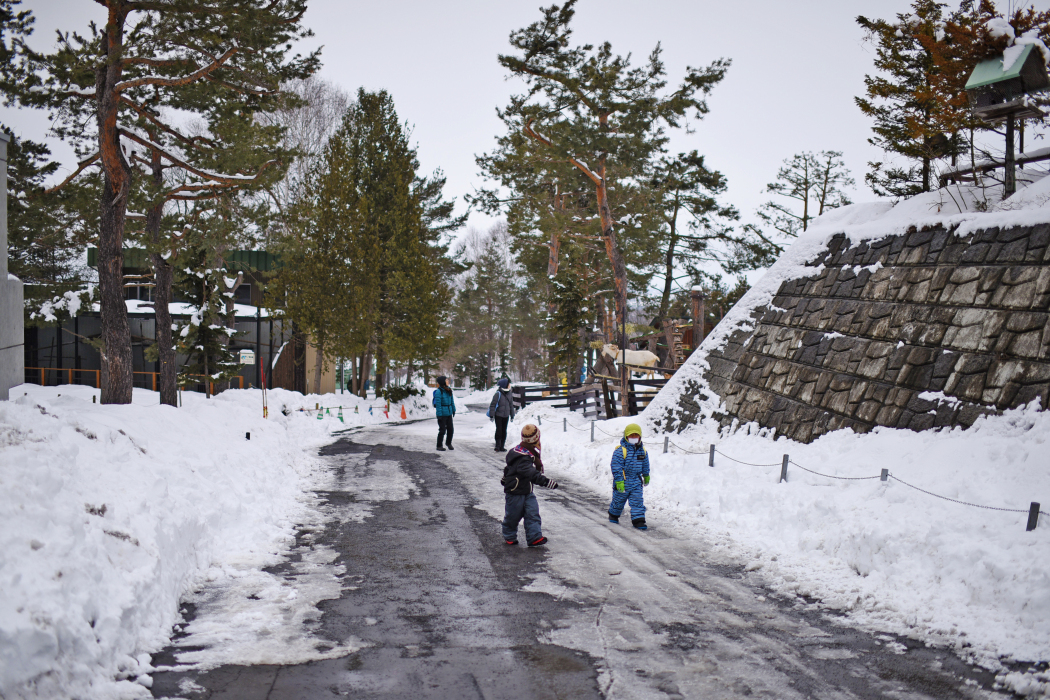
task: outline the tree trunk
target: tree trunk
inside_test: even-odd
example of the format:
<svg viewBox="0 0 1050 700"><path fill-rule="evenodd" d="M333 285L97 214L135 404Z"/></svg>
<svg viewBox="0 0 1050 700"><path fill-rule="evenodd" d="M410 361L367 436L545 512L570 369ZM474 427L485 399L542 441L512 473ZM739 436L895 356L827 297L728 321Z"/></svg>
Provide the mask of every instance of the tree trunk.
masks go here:
<svg viewBox="0 0 1050 700"><path fill-rule="evenodd" d="M150 256L155 276L154 298L153 303L155 315L155 342L157 346L159 366L158 387L160 394L160 404L178 407L177 386L177 367L170 310L173 280L173 268L160 252L161 240L160 228L164 202L160 201L147 211L146 226L146 233L154 248ZM153 151L151 164L153 184L159 188L163 183L163 174L159 152Z"/></svg>
<svg viewBox="0 0 1050 700"><path fill-rule="evenodd" d="M376 374L375 391L377 396L385 384L385 376L388 366L388 359L383 348L378 347L375 354L376 362Z"/></svg>
<svg viewBox="0 0 1050 700"><path fill-rule="evenodd" d="M314 374L314 393L319 395L321 392L321 387L322 369L324 361L323 348L323 341L317 339Z"/></svg>
<svg viewBox="0 0 1050 700"><path fill-rule="evenodd" d="M123 286L123 235L132 176L131 169L122 152L117 125L119 96L113 89L120 81L122 69L121 59L124 22L127 8L111 5L105 31L102 35L103 46L108 58L96 70L95 83L99 148L104 179L100 205L100 224L98 246L98 270L102 328L101 367L101 404L127 404L132 402L133 374L133 354Z"/></svg>
<svg viewBox="0 0 1050 700"><path fill-rule="evenodd" d="M605 182L606 160L604 154L599 161L600 184L596 187L596 191L602 228L602 234L608 258L611 264L614 278L617 331L621 336L619 345L622 351L626 351L627 341L624 329L626 323L627 305L627 276L625 262L617 243ZM625 366L621 363L620 373L621 415L628 415L628 374Z"/></svg>
<svg viewBox="0 0 1050 700"><path fill-rule="evenodd" d="M670 231L668 246L665 256L665 276L664 285L658 315L658 320L662 322L666 319L669 309L670 298L673 282L673 275L674 253L677 241L676 222L680 204L676 193L672 216L669 223Z"/></svg>
<svg viewBox="0 0 1050 700"><path fill-rule="evenodd" d="M302 333L297 326L293 323L292 338L293 380L293 389L303 394L307 394L306 385L305 354L305 339Z"/></svg>
<svg viewBox="0 0 1050 700"><path fill-rule="evenodd" d="M367 385L370 375L373 357L373 353L370 346L366 351L361 363L359 382L360 396L367 399Z"/></svg>

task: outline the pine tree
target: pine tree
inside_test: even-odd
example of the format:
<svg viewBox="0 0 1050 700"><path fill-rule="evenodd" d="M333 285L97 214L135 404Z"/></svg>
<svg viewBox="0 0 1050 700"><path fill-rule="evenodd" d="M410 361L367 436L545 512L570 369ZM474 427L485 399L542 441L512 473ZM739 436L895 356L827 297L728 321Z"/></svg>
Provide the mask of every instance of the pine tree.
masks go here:
<svg viewBox="0 0 1050 700"><path fill-rule="evenodd" d="M86 182L57 193L45 193L44 182L58 170L59 163L48 160L51 152L46 145L18 138L8 129L0 127L11 139L8 149L8 251L10 271L24 283L26 323L47 324L62 320L86 305L91 293L83 294L93 275L82 262L84 251L92 236L94 183Z"/></svg>
<svg viewBox="0 0 1050 700"><path fill-rule="evenodd" d="M67 183L89 168L100 167L103 176L98 239L100 304L103 324L102 403L130 403L132 378L131 339L123 296L123 250L129 202L136 194L136 169L141 167L150 177L155 210L166 200L211 196L252 182L262 166L234 148L240 137L255 127L252 114L272 108L284 98L279 81L308 76L318 65L317 53L308 56L290 55L292 42L310 34L300 26L306 0L215 0L206 4L190 0L151 3L103 0L108 15L103 27L92 25L87 34L60 33L57 51L45 54L32 51L23 41L19 46L22 72L14 93L22 104L48 109L55 119L55 133L73 143L82 159ZM191 135L181 128L186 112L206 121L208 134ZM163 296L161 279L166 273L163 241L153 240L159 295ZM169 188L162 170L169 168L179 172L174 187ZM217 163L249 168L219 173L209 168ZM146 227L156 234L159 218L154 212ZM170 327L164 320L159 313L157 327ZM160 333L161 348L169 345Z"/></svg>
<svg viewBox="0 0 1050 700"><path fill-rule="evenodd" d="M706 95L723 77L729 62L720 60L705 69L689 69L681 87L665 95L666 79L659 45L650 55L646 66L632 69L629 58L614 55L610 44L570 46L575 0L543 10L543 19L511 34L510 43L519 54L499 56L500 64L525 81L528 93L514 97L508 111L521 116L523 132L564 162L572 165L591 181L601 226L601 236L613 274L618 322L625 323L629 279L623 253L617 239L616 222L608 188L610 169L619 168L636 176L644 174L645 165L665 144L664 127L678 127L691 109L699 119L707 110L706 102L696 94ZM621 385L625 410L627 398L625 374Z"/></svg>
<svg viewBox="0 0 1050 700"><path fill-rule="evenodd" d="M452 203L441 198L445 179L438 173L428 179L417 176L418 162L388 93L361 90L332 136L317 167L307 181L290 230L281 243L282 256L289 261L277 278L270 301L310 335L321 360L364 355L360 366L367 368L376 357L377 391L391 361L409 363L441 354L448 345L440 333L449 298L447 279L452 270L444 240L448 231L461 225L464 218L452 216Z"/></svg>
<svg viewBox="0 0 1050 700"><path fill-rule="evenodd" d="M777 246L764 238L752 227L734 228L740 214L733 206L720 203L718 197L726 192L726 179L721 173L706 166L704 157L695 150L672 157L660 157L654 169L651 187L654 208L663 224L658 231L662 258L663 287L656 315L656 326L668 317L676 269L685 261L714 262L728 272L768 265L779 250Z"/></svg>
<svg viewBox="0 0 1050 700"><path fill-rule="evenodd" d="M203 383L206 394L210 396L213 384L227 381L238 374L241 367L229 343L235 332L227 320L229 313L225 296L228 292L227 270L217 266L213 247L205 236L194 236L181 257L175 288L181 297L196 309L186 323L180 324L176 333L178 352L187 358L178 375L178 383L184 387Z"/></svg>
<svg viewBox="0 0 1050 700"><path fill-rule="evenodd" d="M801 153L784 160L783 165L778 171L776 181L767 185L767 191L789 201L771 200L760 207L756 214L762 221L785 237L794 238L801 231L806 231L810 222L828 210L852 203L842 190L856 185L842 159L842 153L835 151L823 151L817 154L810 152Z"/></svg>
<svg viewBox="0 0 1050 700"><path fill-rule="evenodd" d="M896 22L857 16L856 21L867 33L867 40L875 45L878 74L865 76L865 95L854 100L863 113L873 120L871 144L890 154L904 158L905 164L871 162L865 180L875 193L883 196L904 197L931 190L933 160L952 150L940 128L938 116L942 108L933 84L937 67L931 45L943 38L943 4L933 0L913 0L910 14L898 13Z"/></svg>

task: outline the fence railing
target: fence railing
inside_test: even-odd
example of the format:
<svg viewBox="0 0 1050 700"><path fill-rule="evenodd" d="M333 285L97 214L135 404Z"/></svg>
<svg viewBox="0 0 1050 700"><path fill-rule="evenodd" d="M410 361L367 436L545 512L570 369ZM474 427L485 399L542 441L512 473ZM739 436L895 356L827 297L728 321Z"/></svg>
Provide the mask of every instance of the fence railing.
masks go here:
<svg viewBox="0 0 1050 700"><path fill-rule="evenodd" d="M100 388L100 369L55 368L25 367L25 384L37 384L42 386L85 385ZM133 386L158 391L159 372L133 372ZM239 389L244 389L244 379L241 375L230 379L231 384L236 384ZM214 394L217 382L209 379L210 393ZM204 391L204 382L200 381L195 388L190 390ZM189 375L204 379L205 375Z"/></svg>
<svg viewBox="0 0 1050 700"><path fill-rule="evenodd" d="M849 477L822 473L799 464L791 459L787 453L783 455L781 461L773 463L753 463L737 459L718 450L715 444L710 444L708 451L700 452L681 447L670 440L670 436L663 435L663 453L667 454L672 447L686 454L707 456L708 466L714 469L716 454L735 463L758 468L773 468L778 467L780 471L778 483L788 483L789 467L795 467L818 477L846 481L865 481L878 479L884 482L892 480L926 495L960 505L994 511L1013 513L1027 513L1026 531L1031 531L1036 529L1040 515L1049 515L1041 509L1040 502L1031 502L1028 508L1012 508L974 503L953 498L936 493L907 482L894 475L887 468L882 468L879 475ZM622 436L602 430L592 419L589 427L591 443L595 442L595 432L618 440ZM567 432L569 427L579 431L587 431L588 427L582 427L570 424L567 419L563 417L563 432Z"/></svg>

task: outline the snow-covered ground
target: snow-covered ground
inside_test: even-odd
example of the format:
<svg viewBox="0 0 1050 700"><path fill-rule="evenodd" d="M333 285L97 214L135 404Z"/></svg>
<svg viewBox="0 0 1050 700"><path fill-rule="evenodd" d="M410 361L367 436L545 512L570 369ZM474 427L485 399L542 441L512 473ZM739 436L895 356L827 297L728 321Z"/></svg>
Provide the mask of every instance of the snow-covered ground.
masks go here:
<svg viewBox="0 0 1050 700"><path fill-rule="evenodd" d="M203 583L237 578L250 582L266 578L260 569L277 561L293 542L294 526L311 518L308 492L326 479L315 450L330 441L333 432L350 426L400 421L400 406L394 405L385 419L382 402L343 395L307 396L280 390L269 391L269 419L262 418L262 396L258 390L229 391L212 398L186 391L181 409L157 405L157 393L136 389L132 406L103 406L91 402L98 390L80 386L42 387L26 385L12 389L12 401L0 403L0 628L0 698L129 697L148 696L149 653L164 646L179 616L178 601ZM406 413L413 418L434 415L427 396L406 402ZM320 583L311 590L322 598L334 595ZM314 407L330 407L318 421ZM343 405L343 422L336 416Z"/></svg>
<svg viewBox="0 0 1050 700"><path fill-rule="evenodd" d="M892 479L884 483L878 478L883 467L908 484L961 501L1027 511L1032 499L1050 503L1050 413L1023 409L980 420L970 429L920 433L880 428L867 435L838 430L806 445L745 428L732 434L718 432L716 423L705 423L670 437L669 453L663 454L663 436L642 418L653 478L646 492L647 520L652 527L673 527L709 541L744 561L748 570L761 572L772 589L815 598L867 628L906 635L953 648L997 671L1002 660L1047 661L1050 654L1050 517L1043 515L1036 531L1026 532L1027 512L1003 512L966 506L932 497ZM562 432L566 412L533 405L514 420L516 426L541 419L544 462L551 475L568 474L607 495L611 488L610 457L625 425L641 418L597 422L594 443L590 443L590 422L568 413L568 432ZM1046 672L1000 679L1016 690L1050 690L1050 677ZM778 483L784 453L796 464L824 474L842 477L877 477L863 481L824 478L789 465L788 483ZM710 443L717 449L714 469L707 465Z"/></svg>

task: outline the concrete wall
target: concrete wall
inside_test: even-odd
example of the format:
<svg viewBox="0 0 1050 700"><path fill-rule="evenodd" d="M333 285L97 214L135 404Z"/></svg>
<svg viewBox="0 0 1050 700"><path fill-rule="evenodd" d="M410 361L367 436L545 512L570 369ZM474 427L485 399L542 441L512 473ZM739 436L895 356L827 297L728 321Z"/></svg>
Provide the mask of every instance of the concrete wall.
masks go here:
<svg viewBox="0 0 1050 700"><path fill-rule="evenodd" d="M1050 393L1050 224L1031 227L985 230L961 237L940 227L851 246L842 234L833 238L826 253L810 264L823 266L810 277L783 283L770 306L754 311L755 329L735 331L724 348L708 355L707 386L725 403L721 423L753 421L804 443L832 430L847 427L863 433L879 425L916 430L972 424L979 416L1035 401L1046 410ZM667 417L695 421L703 388L694 382L681 395ZM923 392L944 392L944 401L919 398Z"/></svg>
<svg viewBox="0 0 1050 700"><path fill-rule="evenodd" d="M8 273L7 250L7 151L10 137L0 133L0 400L8 400L10 388L23 383L24 367L23 357L24 297L23 286L20 280Z"/></svg>

